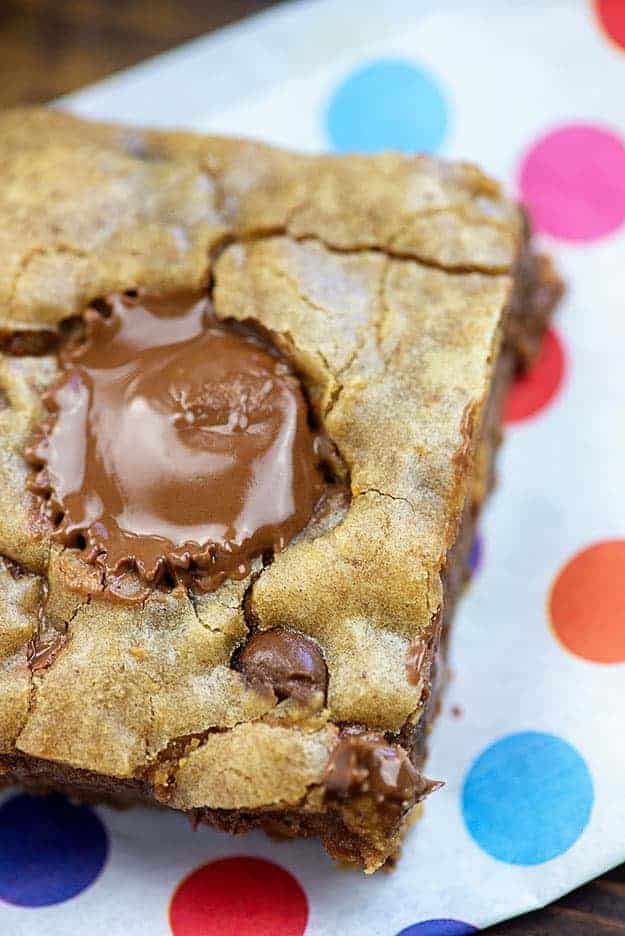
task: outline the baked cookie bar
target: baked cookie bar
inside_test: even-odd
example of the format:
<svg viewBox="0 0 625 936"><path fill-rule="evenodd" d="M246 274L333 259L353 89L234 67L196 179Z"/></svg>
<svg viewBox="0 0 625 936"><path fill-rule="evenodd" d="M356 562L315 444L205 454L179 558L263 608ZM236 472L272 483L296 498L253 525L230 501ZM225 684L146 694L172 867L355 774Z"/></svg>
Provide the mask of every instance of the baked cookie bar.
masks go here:
<svg viewBox="0 0 625 936"><path fill-rule="evenodd" d="M302 156L246 141L90 124L55 111L19 111L0 116L0 768L3 780L93 799L153 803L235 833L257 826L279 835L318 835L331 855L373 871L394 855L410 812L437 785L422 774L428 725L434 714L452 608L465 579L475 517L490 487L503 395L514 372L531 360L562 287L548 260L533 254L523 213L477 167L425 157Z"/></svg>

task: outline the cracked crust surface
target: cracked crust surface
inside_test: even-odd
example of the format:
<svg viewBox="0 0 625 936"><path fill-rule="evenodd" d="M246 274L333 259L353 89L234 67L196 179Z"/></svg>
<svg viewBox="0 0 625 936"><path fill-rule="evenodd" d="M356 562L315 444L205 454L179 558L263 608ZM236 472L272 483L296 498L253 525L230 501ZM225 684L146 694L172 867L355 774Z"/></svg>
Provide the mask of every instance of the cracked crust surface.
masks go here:
<svg viewBox="0 0 625 936"><path fill-rule="evenodd" d="M342 724L361 725L398 741L421 718L433 654L426 654L416 678L409 678L405 661L415 639L433 640L443 600L441 576L475 480L473 466L525 233L521 213L478 168L421 157L307 157L249 142L88 124L52 111L18 112L0 116L0 251L0 329L6 351L0 357L0 553L20 564L21 574L0 563L1 753L142 784L142 795L182 810L237 810L300 815L294 831L323 833L330 809L323 801L323 776ZM108 291L142 288L156 292L210 285L216 315L259 324L294 364L318 420L332 438L349 472L352 498L345 515L298 538L265 568L259 561L246 581L226 583L210 595L155 592L138 607L112 603L97 574L70 550L53 545L26 485L25 447L42 415L41 394L58 372L52 349L69 319ZM328 697L282 701L246 681L230 664L251 626L259 631L284 625L315 638L328 665ZM366 795L331 808L346 846L332 849L376 869L396 847L401 817L383 815ZM63 644L44 668L28 667L28 645L41 632L42 620L63 632Z"/></svg>

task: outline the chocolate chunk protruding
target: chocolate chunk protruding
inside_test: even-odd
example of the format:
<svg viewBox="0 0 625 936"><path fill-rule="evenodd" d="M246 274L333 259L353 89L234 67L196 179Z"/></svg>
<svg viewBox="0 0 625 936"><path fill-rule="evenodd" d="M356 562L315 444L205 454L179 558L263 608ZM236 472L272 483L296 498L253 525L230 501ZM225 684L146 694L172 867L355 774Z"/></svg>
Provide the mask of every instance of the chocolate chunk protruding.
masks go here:
<svg viewBox="0 0 625 936"><path fill-rule="evenodd" d="M244 648L239 658L239 669L251 681L270 686L279 700L289 697L304 698L314 692L325 693L327 684L327 667L320 649L313 640L301 634L282 628L277 628L258 633L253 636Z"/></svg>
<svg viewBox="0 0 625 936"><path fill-rule="evenodd" d="M345 798L369 792L378 804L399 810L414 804L439 787L439 783L423 777L411 762L406 752L400 747L387 742L383 735L371 732L344 734L334 749L327 767L324 780L327 797Z"/></svg>

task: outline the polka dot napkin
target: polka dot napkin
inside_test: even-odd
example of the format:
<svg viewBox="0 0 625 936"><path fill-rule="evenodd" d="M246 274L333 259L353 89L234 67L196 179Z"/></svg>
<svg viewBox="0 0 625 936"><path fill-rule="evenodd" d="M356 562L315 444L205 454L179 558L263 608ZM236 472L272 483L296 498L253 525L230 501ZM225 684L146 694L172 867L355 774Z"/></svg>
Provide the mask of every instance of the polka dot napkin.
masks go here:
<svg viewBox="0 0 625 936"><path fill-rule="evenodd" d="M370 878L332 866L314 842L275 843L255 833L236 840L202 828L194 833L175 815L72 805L61 797L35 799L9 792L0 805L0 931L20 936L69 933L195 936L353 936L459 936L545 903L625 858L625 493L625 0L552 0L548 4L482 0L367 3L355 0L291 4L90 89L66 103L84 115L251 135L303 149L427 151L475 160L506 183L528 208L536 231L563 269L569 285L568 296L531 372L517 381L506 402L507 442L499 461L500 480L472 552L473 581L459 611L452 651L453 679L431 741L430 775L447 779L446 787L427 802L423 819L409 834L397 870Z"/></svg>

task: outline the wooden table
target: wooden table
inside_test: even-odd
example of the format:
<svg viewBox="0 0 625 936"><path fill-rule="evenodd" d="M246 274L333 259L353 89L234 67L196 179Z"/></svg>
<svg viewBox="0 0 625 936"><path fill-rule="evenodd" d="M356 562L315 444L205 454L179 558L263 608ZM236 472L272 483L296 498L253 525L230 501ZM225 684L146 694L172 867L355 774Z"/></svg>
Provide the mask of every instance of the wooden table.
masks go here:
<svg viewBox="0 0 625 936"><path fill-rule="evenodd" d="M0 0L0 107L40 103L89 83L183 42L272 5L272 0ZM625 869L624 865L545 909L491 929L493 936L616 936L625 933Z"/></svg>

